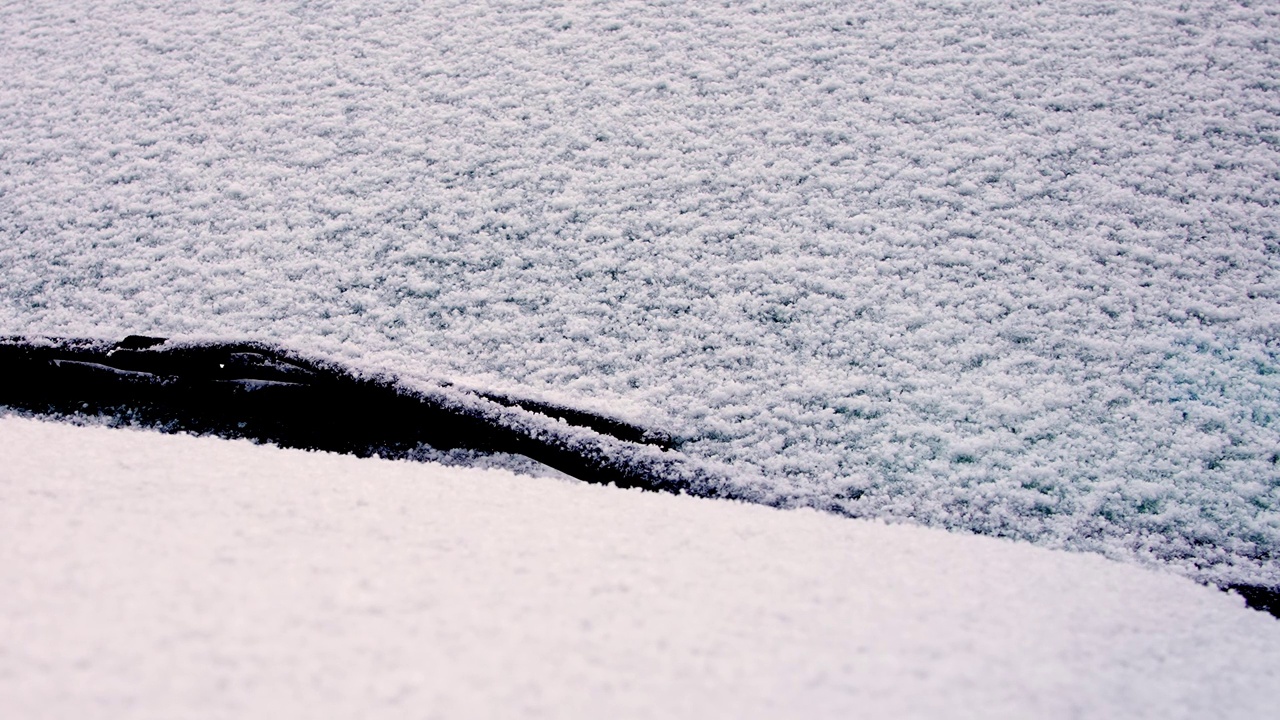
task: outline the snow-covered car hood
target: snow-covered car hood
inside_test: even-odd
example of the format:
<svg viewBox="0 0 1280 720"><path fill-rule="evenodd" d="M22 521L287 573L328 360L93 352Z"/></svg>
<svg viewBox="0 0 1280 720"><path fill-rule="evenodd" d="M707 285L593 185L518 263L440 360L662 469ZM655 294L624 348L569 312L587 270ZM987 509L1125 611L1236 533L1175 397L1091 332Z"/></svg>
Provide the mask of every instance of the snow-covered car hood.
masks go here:
<svg viewBox="0 0 1280 720"><path fill-rule="evenodd" d="M1168 573L1003 540L746 504L625 490L506 472L290 450L227 440L2 418L0 422L0 706L6 717L554 717L559 718L844 717L1107 717L1152 718L1267 717L1280 697L1280 623L1231 596Z"/></svg>

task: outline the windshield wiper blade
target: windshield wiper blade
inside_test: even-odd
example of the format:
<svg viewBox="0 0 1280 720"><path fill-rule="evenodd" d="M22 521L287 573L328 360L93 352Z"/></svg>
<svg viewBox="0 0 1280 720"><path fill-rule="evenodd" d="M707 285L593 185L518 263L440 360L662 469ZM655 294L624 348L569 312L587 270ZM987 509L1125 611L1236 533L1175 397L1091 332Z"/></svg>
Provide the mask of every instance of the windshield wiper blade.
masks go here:
<svg viewBox="0 0 1280 720"><path fill-rule="evenodd" d="M521 455L584 481L716 497L737 497L724 478L679 453L669 436L618 419L538 401L460 389L446 383L438 389L424 390L385 376L370 377L269 344L249 342L187 343L134 335L119 342L71 338L0 338L0 405L36 415L105 417L109 422L272 443L280 446L395 458L413 458L421 448Z"/></svg>

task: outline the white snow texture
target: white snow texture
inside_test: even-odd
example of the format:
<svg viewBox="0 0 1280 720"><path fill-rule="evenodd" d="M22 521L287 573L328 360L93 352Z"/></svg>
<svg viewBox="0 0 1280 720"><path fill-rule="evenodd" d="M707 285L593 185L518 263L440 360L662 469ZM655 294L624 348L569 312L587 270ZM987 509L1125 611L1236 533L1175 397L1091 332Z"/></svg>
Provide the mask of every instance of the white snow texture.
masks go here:
<svg viewBox="0 0 1280 720"><path fill-rule="evenodd" d="M434 717L673 718L1264 718L1280 703L1280 623L1226 594L1183 578L1022 543L751 505L614 489L507 473L287 450L230 441L0 418L0 588L0 706L7 718Z"/></svg>
<svg viewBox="0 0 1280 720"><path fill-rule="evenodd" d="M677 431L689 452L772 488L784 502L1016 538L1171 567L1197 580L1280 584L1280 306L1280 7L1271 2L1172 0L1057 2L482 2L31 2L0 4L0 332L118 337L124 334L265 339L359 365L571 402Z"/></svg>

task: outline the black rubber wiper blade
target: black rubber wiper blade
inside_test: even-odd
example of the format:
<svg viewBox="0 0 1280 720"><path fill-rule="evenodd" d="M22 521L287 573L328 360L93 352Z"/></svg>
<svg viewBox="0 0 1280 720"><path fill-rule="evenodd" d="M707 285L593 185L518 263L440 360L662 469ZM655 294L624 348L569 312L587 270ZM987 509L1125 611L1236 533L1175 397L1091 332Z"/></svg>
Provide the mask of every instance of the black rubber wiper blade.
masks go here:
<svg viewBox="0 0 1280 720"><path fill-rule="evenodd" d="M362 456L411 457L420 447L521 455L585 481L720 497L730 495L728 482L671 450L673 444L664 434L586 411L502 395L471 392L448 385L437 392L418 390L389 377L364 377L339 366L262 343L186 343L133 335L117 343L81 338L0 338L0 405L39 415L105 417L111 422L274 443L281 446L349 453Z"/></svg>

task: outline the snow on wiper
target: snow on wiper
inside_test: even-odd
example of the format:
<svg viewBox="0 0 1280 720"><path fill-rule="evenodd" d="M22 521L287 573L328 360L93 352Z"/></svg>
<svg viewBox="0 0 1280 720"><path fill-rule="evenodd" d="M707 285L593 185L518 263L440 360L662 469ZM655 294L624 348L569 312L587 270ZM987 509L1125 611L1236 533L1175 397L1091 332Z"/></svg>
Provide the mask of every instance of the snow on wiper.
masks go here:
<svg viewBox="0 0 1280 720"><path fill-rule="evenodd" d="M265 343L188 343L132 335L119 342L79 339L9 337L0 340L0 405L36 415L105 418L108 422L274 443L281 446L394 458L439 458L441 452L521 456L584 481L705 496L755 499L730 484L724 475L679 453L666 434L586 411L503 395L468 391L450 385L423 391L389 376L369 376Z"/></svg>

